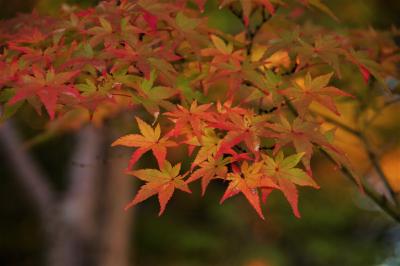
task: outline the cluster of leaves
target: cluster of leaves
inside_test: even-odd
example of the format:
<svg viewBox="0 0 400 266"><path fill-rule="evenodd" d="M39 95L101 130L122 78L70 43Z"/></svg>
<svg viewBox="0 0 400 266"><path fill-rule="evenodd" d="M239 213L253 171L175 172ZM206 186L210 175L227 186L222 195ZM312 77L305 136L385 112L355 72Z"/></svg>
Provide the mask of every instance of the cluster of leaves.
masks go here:
<svg viewBox="0 0 400 266"><path fill-rule="evenodd" d="M332 151L336 151L315 128L311 122L302 121L307 125L293 129L287 120L283 116L278 122L272 122L273 115L257 115L253 111L239 107L233 107L227 103L214 106L210 104L197 105L195 100L188 110L179 104L176 111L164 113L175 125L168 133L162 137L159 123L154 129L139 118L137 120L141 135L137 134L126 135L115 141L112 145L121 145L129 147L137 147L131 158L130 169L144 153L151 150L157 159L160 170L154 169L143 169L127 172L146 182L128 207L136 204L158 193L161 207L160 214L162 213L175 188L189 192L188 183L201 179L203 196L210 181L217 179L228 181L229 185L220 202L241 192L255 209L262 218L264 218L260 207L259 191L265 201L272 189L280 189L288 199L296 216L300 216L297 206L298 199L296 185L318 187L309 174L295 166L303 159L305 165L309 166L309 155L305 156L305 152L300 152L285 158L278 142L282 144L299 142L301 146L306 147L315 139L319 139L320 143ZM166 160L167 148L178 145L183 146L188 146L189 156L196 148L198 153L194 156L190 172L179 175L181 164L173 166ZM271 138L276 138L275 158L262 145ZM301 140L297 140L296 134L304 135ZM183 182L185 176L189 177Z"/></svg>
<svg viewBox="0 0 400 266"><path fill-rule="evenodd" d="M190 192L188 184L201 178L203 193L211 180L220 180L227 183L227 189L220 202L241 192L261 217L260 196L264 202L272 190L281 190L289 202L295 215L299 217L297 186L319 187L312 178L310 162L314 150L319 147L329 153L340 164L347 164L346 156L331 144L332 131L323 131L319 120L311 113L309 106L315 102L338 114L335 97L353 97L348 93L330 85L332 78L341 78L341 64L354 65L367 83L373 78L381 82L384 88L385 69L371 58L380 60L383 56L389 66L398 62L398 51L390 40L390 34L369 34L370 39L387 40L385 44L389 49L365 50L358 35L342 35L324 28L309 25L301 27L296 23L305 8L317 8L335 18L334 14L319 0L296 1L270 0L220 1L220 8L225 8L234 13L239 10L244 24L243 31L234 36L209 27L204 12L206 1L123 0L119 1L104 1L95 8L80 10L68 9L60 18L44 17L36 14L24 15L12 20L2 22L0 33L2 51L0 55L0 101L2 105L1 120L9 118L26 102L40 114L44 108L51 120L60 119L77 110L94 119L114 116L121 111L142 108L153 117L153 127L137 117L140 134L130 134L117 140L112 144L136 148L130 160L129 173L146 182L127 208L157 194L163 212L175 189ZM167 160L168 149L175 146L188 149L191 165L185 173L181 173L181 163L174 166ZM158 169L132 169L141 156L148 151L152 152L158 164ZM158 120L166 125L162 130Z"/></svg>

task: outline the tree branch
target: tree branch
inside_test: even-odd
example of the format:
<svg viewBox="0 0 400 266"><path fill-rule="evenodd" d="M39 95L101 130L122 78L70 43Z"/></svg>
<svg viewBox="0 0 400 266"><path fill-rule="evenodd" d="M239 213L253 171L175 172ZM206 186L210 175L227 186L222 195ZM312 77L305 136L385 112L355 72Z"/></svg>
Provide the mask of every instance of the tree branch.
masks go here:
<svg viewBox="0 0 400 266"><path fill-rule="evenodd" d="M388 180L389 180L383 170L376 154L372 150L370 146L369 142L365 135L361 134L361 136L360 137L363 143L368 155L369 159L381 180L384 184L386 188L389 192L396 206L398 204L396 197L396 194L392 188Z"/></svg>
<svg viewBox="0 0 400 266"><path fill-rule="evenodd" d="M355 136L360 138L361 137L361 133L358 130L354 129L347 125L341 122L324 115L323 115L320 113L315 113L318 115L322 117L325 121L334 125L348 132Z"/></svg>
<svg viewBox="0 0 400 266"><path fill-rule="evenodd" d="M386 213L396 221L400 223L400 213L396 206L390 204L383 195L380 195L368 185L361 181L361 185L363 190L368 197L374 202ZM359 186L357 179L349 169L345 166L341 166L340 170L345 176L357 186ZM290 110L293 114L298 115L297 111L289 100L286 97L285 100ZM322 149L321 150L322 152L330 161L335 162L334 158L328 153ZM346 126L345 128L350 129L353 133L358 132ZM335 121L337 120L332 120Z"/></svg>
<svg viewBox="0 0 400 266"><path fill-rule="evenodd" d="M374 202L386 213L392 218L399 223L400 223L400 214L398 209L394 206L390 204L384 196L379 194L368 185L363 182L362 183L362 188L366 195ZM359 186L359 185L355 177L350 170L346 167L342 166L340 169L343 174L353 183L357 186ZM333 163L336 165L336 163L332 156L324 150L321 149L321 151L325 156L327 158Z"/></svg>
<svg viewBox="0 0 400 266"><path fill-rule="evenodd" d="M389 182L387 177L382 168L376 154L372 149L370 144L367 138L363 133L348 126L336 120L323 115L319 113L318 114L316 114L321 116L328 122L335 125L359 138L363 144L365 150L371 163L376 171L379 177L388 191L395 205L399 205L396 199L396 194L392 188Z"/></svg>
<svg viewBox="0 0 400 266"><path fill-rule="evenodd" d="M250 27L248 27L247 32L247 38L249 42L249 43L247 46L247 53L250 54L253 47L254 41L254 39L264 24L268 22L273 16L271 13L268 17L266 14L265 8L261 7L261 16L262 14L261 22L257 25L255 27L253 31L251 31ZM279 7L279 5L276 9L276 12Z"/></svg>

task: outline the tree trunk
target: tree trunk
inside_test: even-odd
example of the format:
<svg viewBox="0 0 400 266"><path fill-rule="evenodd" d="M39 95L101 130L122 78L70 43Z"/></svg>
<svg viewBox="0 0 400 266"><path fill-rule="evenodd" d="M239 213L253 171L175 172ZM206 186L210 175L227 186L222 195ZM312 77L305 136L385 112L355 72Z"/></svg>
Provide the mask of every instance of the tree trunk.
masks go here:
<svg viewBox="0 0 400 266"><path fill-rule="evenodd" d="M99 158L102 152L103 142L102 132L92 126L87 126L78 133L77 138L76 148L72 158L70 173L70 184L65 196L58 205L55 214L53 229L49 236L50 248L48 266L80 266L95 265L96 260L94 257L96 229L96 212L98 208L98 192L99 184L101 180L102 168Z"/></svg>
<svg viewBox="0 0 400 266"><path fill-rule="evenodd" d="M131 200L133 188L132 184L132 179L127 176L124 172L129 160L130 153L127 151L119 151L111 150L108 156L109 160L108 166L107 177L105 180L104 193L105 198L104 203L103 223L101 229L100 250L98 266L127 266L132 264L129 262L132 255L132 251L129 247L133 218L131 209L128 213L123 211L124 206ZM115 135L112 139L116 139Z"/></svg>
<svg viewBox="0 0 400 266"><path fill-rule="evenodd" d="M70 183L62 198L57 198L48 181L48 177L40 168L24 147L22 140L11 122L7 122L0 126L0 141L2 150L6 155L21 184L25 188L38 212L41 219L48 246L47 255L47 266L88 266L92 265L109 266L128 266L132 252L129 246L132 227L132 210L124 213L123 208L131 199L133 190L131 179L124 174L124 170L129 160L129 152L113 149L107 154L108 158L106 166L101 159L105 156L104 147L109 147L104 143L109 143L117 137L115 132L109 134L110 139L105 141L104 132L91 126L87 126L77 133L76 147L71 159L69 175Z"/></svg>

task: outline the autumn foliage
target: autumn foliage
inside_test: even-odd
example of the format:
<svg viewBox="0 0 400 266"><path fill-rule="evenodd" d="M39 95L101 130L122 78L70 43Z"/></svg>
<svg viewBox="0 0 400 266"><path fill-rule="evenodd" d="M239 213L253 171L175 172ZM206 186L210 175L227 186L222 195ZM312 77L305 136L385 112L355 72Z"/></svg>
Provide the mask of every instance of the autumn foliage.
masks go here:
<svg viewBox="0 0 400 266"><path fill-rule="evenodd" d="M92 121L98 124L125 111L141 113L136 118L138 132L119 137L112 145L132 148L132 155L126 172L144 182L127 209L157 194L161 215L176 189L190 193L190 183L200 180L203 195L212 180L227 184L220 202L241 193L264 220L261 205L273 190L281 191L289 202L296 217L300 217L298 206L298 186L319 187L313 176L310 161L315 151L322 150L332 158L339 167L351 168L346 155L331 142L334 130L323 128L324 121L312 111L311 105L317 104L337 115L341 115L335 103L337 99L353 98L358 92L346 86L337 88L335 84L341 79L343 66L354 68L354 74L368 83L375 79L387 91L385 79L398 58L392 57L398 50L387 33L341 33L320 26L300 24L306 13L319 10L336 20L335 15L319 0L271 0L219 1L220 7L229 9L243 21L243 30L234 35L210 26L204 12L206 1L123 0L119 1L104 1L95 8L80 10L68 9L59 17L44 17L35 13L2 22L0 37L2 51L0 55L0 100L2 107L1 120L8 119L24 105L30 105L39 114L58 121L78 112L81 123ZM175 148L184 149L190 161L189 165L170 162L168 151ZM138 169L137 163L145 153L151 153L158 167L153 169Z"/></svg>

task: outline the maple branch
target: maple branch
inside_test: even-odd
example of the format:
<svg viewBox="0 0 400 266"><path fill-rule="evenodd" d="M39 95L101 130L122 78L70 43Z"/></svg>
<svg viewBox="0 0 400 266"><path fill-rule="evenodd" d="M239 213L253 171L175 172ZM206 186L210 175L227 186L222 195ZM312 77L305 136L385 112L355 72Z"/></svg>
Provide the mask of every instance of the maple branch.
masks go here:
<svg viewBox="0 0 400 266"><path fill-rule="evenodd" d="M322 117L327 122L333 124L338 127L350 133L355 136L360 138L362 134L358 130L354 129L347 125L335 119L333 119L327 116L323 115L320 113L315 113L318 115Z"/></svg>
<svg viewBox="0 0 400 266"><path fill-rule="evenodd" d="M37 208L40 216L44 223L47 224L51 220L52 212L53 214L55 196L50 186L47 181L46 175L41 170L33 159L24 147L23 142L12 122L13 121L8 121L1 125L0 126L0 141L4 155L8 160L9 158L13 171L16 171L16 176L24 188L29 194Z"/></svg>
<svg viewBox="0 0 400 266"><path fill-rule="evenodd" d="M297 70L299 65L297 62L294 62L293 66L291 66L293 67L280 75L283 76L288 76L293 74L296 73Z"/></svg>
<svg viewBox="0 0 400 266"><path fill-rule="evenodd" d="M374 202L386 213L396 221L400 224L400 211L394 206L388 202L384 196L379 194L374 190L367 184L361 180L360 185L357 181L357 179L352 172L346 166L341 166L340 171L351 181L357 186L361 186L362 189L369 198ZM286 97L285 100L289 109L293 114L298 115L297 111L289 100ZM327 159L336 164L336 163L333 157L323 149L320 149ZM351 130L354 132L358 132L359 131ZM349 129L349 127L345 127Z"/></svg>
<svg viewBox="0 0 400 266"><path fill-rule="evenodd" d="M363 143L370 161L374 167L377 173L381 180L384 184L386 188L389 192L396 206L398 205L398 203L396 199L396 194L392 188L388 180L388 178L384 172L378 159L377 155L373 152L371 148L368 140L364 134L360 134L362 135L360 137Z"/></svg>
<svg viewBox="0 0 400 266"><path fill-rule="evenodd" d="M262 6L261 8L262 18L260 23L257 25L255 27L253 31L250 28L250 26L247 30L247 36L250 42L252 42L255 37L261 28L264 24L265 23L272 17L272 15L268 16L266 16L266 12Z"/></svg>
<svg viewBox="0 0 400 266"><path fill-rule="evenodd" d="M354 129L346 125L341 122L318 113L317 115L319 115L323 117L325 121L335 125L359 138L363 144L365 150L367 154L369 159L377 173L379 177L388 191L396 206L398 203L396 199L396 194L394 190L392 188L388 180L388 178L384 172L379 162L379 160L376 154L372 149L370 144L366 136L360 131Z"/></svg>
<svg viewBox="0 0 400 266"><path fill-rule="evenodd" d="M247 38L249 42L249 43L247 46L247 53L250 54L253 46L254 40L254 39L264 24L268 22L273 16L273 14L271 14L268 16L266 15L266 11L262 6L261 8L262 17L260 23L256 25L253 31L252 31L249 26L246 31ZM276 12L279 7L280 6L278 6L275 11Z"/></svg>
<svg viewBox="0 0 400 266"><path fill-rule="evenodd" d="M400 215L399 210L388 202L385 196L379 194L374 190L367 184L363 181L361 184L363 192L376 204L386 213L396 221L400 224ZM359 184L356 179L354 175L352 173L347 167L343 166L341 166L340 170L354 185L359 186ZM333 163L337 166L337 164L330 154L325 151L326 150L321 149L320 150L325 156L327 158Z"/></svg>

